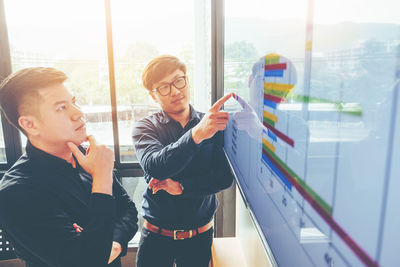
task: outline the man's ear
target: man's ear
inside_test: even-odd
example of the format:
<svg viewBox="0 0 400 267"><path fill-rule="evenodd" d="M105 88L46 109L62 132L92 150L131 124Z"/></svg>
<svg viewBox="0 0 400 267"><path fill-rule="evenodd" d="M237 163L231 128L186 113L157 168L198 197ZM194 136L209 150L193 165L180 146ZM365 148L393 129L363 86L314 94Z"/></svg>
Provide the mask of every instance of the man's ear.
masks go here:
<svg viewBox="0 0 400 267"><path fill-rule="evenodd" d="M30 115L25 115L27 116L20 116L18 119L18 123L21 128L27 133L27 135L35 136L39 134L38 124L36 118Z"/></svg>
<svg viewBox="0 0 400 267"><path fill-rule="evenodd" d="M155 92L149 91L149 94L156 103L159 103L158 99L155 94Z"/></svg>

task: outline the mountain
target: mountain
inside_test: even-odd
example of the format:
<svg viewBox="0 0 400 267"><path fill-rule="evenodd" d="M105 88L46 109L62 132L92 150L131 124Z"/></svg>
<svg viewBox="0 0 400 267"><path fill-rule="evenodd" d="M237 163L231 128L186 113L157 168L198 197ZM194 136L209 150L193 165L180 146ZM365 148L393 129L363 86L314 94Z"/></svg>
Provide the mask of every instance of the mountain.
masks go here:
<svg viewBox="0 0 400 267"><path fill-rule="evenodd" d="M225 24L225 43L227 44L242 41L253 43L257 50L259 56L272 52L277 52L295 58L304 56L306 24L303 20L270 20L239 18L227 18ZM313 40L313 50L317 52L324 52L334 50L338 50L355 47L358 43L370 40L389 42L395 41L399 42L400 38L400 25L396 24L370 23L362 23L345 22L336 24L318 24L314 25Z"/></svg>

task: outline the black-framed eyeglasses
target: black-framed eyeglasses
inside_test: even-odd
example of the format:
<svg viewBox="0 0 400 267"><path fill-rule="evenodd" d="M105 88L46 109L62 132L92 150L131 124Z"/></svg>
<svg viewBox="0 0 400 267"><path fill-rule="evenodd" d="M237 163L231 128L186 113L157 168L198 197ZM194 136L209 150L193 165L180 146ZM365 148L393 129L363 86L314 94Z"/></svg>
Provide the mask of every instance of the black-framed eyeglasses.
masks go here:
<svg viewBox="0 0 400 267"><path fill-rule="evenodd" d="M186 76L180 76L175 79L170 83L166 83L156 88L151 90L153 92L158 91L160 95L165 96L169 95L173 86L179 90L183 89L186 85Z"/></svg>

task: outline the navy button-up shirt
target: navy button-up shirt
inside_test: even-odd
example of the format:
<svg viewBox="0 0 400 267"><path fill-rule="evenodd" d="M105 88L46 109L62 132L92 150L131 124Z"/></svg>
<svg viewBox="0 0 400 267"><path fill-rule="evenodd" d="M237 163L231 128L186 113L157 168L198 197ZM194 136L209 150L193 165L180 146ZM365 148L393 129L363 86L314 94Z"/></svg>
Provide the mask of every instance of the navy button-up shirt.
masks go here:
<svg viewBox="0 0 400 267"><path fill-rule="evenodd" d="M107 265L113 240L119 242L123 249L122 255L126 254L128 242L133 237L137 230L137 209L120 183L115 179L113 183L113 195L98 193L92 193L92 177L78 164L75 169L67 161L49 154L35 147L28 141L25 153L4 176L0 182L0 224L17 251L18 255L28 262L30 266L55 266L59 267L84 266L120 266L118 259L111 265ZM74 226L74 222L82 227L82 232L78 232Z"/></svg>
<svg viewBox="0 0 400 267"><path fill-rule="evenodd" d="M185 127L162 111L153 114L137 122L133 130L133 140L139 162L144 171L146 182L150 182L151 178L162 180L170 178L181 183L184 188L182 195L174 196L162 190L154 194L147 188L143 196L142 213L143 217L153 224L160 227L173 230L178 229L192 229L204 225L210 221L214 215L218 205L215 193L232 186L233 176L223 150L223 132L219 132L211 138L197 144L192 140L191 129L199 123L204 114L196 111L190 105L190 119Z"/></svg>

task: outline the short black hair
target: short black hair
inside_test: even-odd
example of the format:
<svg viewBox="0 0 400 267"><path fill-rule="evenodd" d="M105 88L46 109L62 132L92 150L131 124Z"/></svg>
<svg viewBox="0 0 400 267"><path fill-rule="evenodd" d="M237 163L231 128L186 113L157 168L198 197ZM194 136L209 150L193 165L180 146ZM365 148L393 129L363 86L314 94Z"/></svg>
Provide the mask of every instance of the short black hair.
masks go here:
<svg viewBox="0 0 400 267"><path fill-rule="evenodd" d="M148 90L151 91L154 84L158 82L163 78L178 69L182 70L186 75L186 65L178 58L174 56L170 55L161 55L151 60L147 65L144 70L142 74L142 79L144 87Z"/></svg>
<svg viewBox="0 0 400 267"><path fill-rule="evenodd" d="M6 117L9 122L24 133L23 129L19 126L18 119L24 113L29 114L33 114L38 106L34 104L37 103L39 95L39 89L59 83L63 83L67 78L66 74L54 68L40 67L34 67L30 68L24 68L10 75L3 80L0 85L0 106Z"/></svg>

